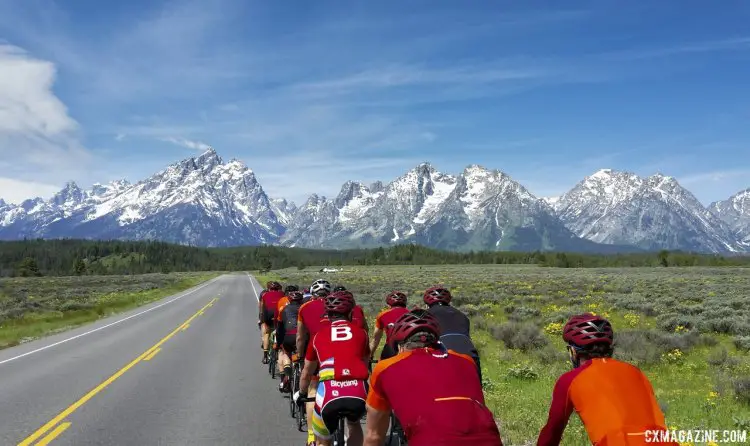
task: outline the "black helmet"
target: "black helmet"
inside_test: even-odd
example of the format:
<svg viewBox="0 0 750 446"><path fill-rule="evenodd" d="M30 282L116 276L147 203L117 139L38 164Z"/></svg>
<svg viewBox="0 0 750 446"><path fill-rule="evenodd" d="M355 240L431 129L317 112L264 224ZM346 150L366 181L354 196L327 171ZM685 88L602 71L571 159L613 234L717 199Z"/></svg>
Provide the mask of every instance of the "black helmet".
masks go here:
<svg viewBox="0 0 750 446"><path fill-rule="evenodd" d="M293 291L299 291L299 287L296 285L287 285L284 290L285 294L287 294Z"/></svg>

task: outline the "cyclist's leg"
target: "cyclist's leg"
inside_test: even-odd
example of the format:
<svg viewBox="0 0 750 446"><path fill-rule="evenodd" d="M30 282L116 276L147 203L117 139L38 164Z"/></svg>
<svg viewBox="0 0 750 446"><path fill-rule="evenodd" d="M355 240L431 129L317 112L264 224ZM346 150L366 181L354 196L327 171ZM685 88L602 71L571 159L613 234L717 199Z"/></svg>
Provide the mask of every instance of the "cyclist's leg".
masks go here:
<svg viewBox="0 0 750 446"><path fill-rule="evenodd" d="M268 359L270 335L270 326L264 320L261 327L262 331L262 339L263 359L263 363L266 364L268 363Z"/></svg>
<svg viewBox="0 0 750 446"><path fill-rule="evenodd" d="M328 446L332 444L333 433L337 430L338 418L334 412L332 417L330 407L335 401L327 401L330 396L326 394L326 383L323 382L318 385L314 394L316 399L315 403L312 403L314 407L311 417L308 417L308 425L313 433L313 437L318 446ZM308 445L310 440L308 437Z"/></svg>
<svg viewBox="0 0 750 446"><path fill-rule="evenodd" d="M309 444L315 440L315 434L313 431L313 415L315 404L314 402L308 402L305 409L308 422L308 436L307 443ZM318 386L319 383L316 370L316 376L311 379L308 391L307 398L315 398L317 394Z"/></svg>
<svg viewBox="0 0 750 446"><path fill-rule="evenodd" d="M347 417L347 425L348 435L346 445L351 446L362 446L364 441L364 434L361 423L361 419L366 415L366 405L364 400L351 398L347 398L350 408L351 416Z"/></svg>

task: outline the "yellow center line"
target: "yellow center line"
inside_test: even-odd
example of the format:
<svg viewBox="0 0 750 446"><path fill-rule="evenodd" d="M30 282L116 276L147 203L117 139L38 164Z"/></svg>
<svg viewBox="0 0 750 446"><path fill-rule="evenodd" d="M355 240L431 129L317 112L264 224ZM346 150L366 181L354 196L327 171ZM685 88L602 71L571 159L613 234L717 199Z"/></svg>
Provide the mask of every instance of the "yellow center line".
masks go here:
<svg viewBox="0 0 750 446"><path fill-rule="evenodd" d="M217 300L215 297L211 302L202 308L187 320L153 346L146 351L89 392L66 409L61 412L51 420L17 445L19 446L28 446L84 404L94 396L113 382L138 363L144 359L166 342L201 313L211 304Z"/></svg>
<svg viewBox="0 0 750 446"><path fill-rule="evenodd" d="M57 426L51 433L44 437L41 441L36 444L36 446L45 446L47 445L61 434L70 427L71 423L69 422L65 422Z"/></svg>
<svg viewBox="0 0 750 446"><path fill-rule="evenodd" d="M182 331L185 331L190 325L191 324L186 324L182 327Z"/></svg>
<svg viewBox="0 0 750 446"><path fill-rule="evenodd" d="M161 351L161 348L156 348L158 349L153 350L149 355L144 358L144 361L149 361Z"/></svg>

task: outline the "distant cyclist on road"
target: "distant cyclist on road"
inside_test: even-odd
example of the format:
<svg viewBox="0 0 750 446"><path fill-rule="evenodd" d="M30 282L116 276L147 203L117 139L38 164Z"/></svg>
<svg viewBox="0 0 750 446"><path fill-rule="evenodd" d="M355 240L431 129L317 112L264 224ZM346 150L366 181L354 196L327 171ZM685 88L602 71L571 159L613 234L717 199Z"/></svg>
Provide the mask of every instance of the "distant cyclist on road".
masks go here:
<svg viewBox="0 0 750 446"><path fill-rule="evenodd" d="M267 284L268 290L259 299L258 305L259 315L259 322L261 323L262 333L263 364L268 364L269 358L268 358L270 338L270 334L274 327L274 320L278 302L284 295L281 283L272 281Z"/></svg>
<svg viewBox="0 0 750 446"><path fill-rule="evenodd" d="M445 446L449 445L502 446L501 438L492 412L486 407L481 383L476 372L476 367L471 357L445 349L439 344L440 328L437 318L426 310L416 309L403 315L396 321L391 336L398 349L397 356L378 362L372 373L367 401L366 446L380 446L384 444L390 417L391 410L403 427L409 446Z"/></svg>
<svg viewBox="0 0 750 446"><path fill-rule="evenodd" d="M470 337L470 320L465 314L456 308L450 305L452 296L449 290L440 286L435 286L426 290L423 297L424 302L428 307L428 311L436 317L441 328L440 342L447 348L463 354L471 356L476 365L481 383L482 378L480 360L479 354Z"/></svg>
<svg viewBox="0 0 750 446"><path fill-rule="evenodd" d="M653 389L647 377L635 366L612 358L613 352L613 329L608 320L590 313L584 313L570 318L563 329L563 339L566 343L573 369L560 376L554 388L548 420L539 436L537 446L559 445L570 416L574 410L578 413L593 445L608 445L624 446L658 444L678 445L674 442L666 443L647 442L646 430L666 430L665 418L655 397Z"/></svg>
<svg viewBox="0 0 750 446"><path fill-rule="evenodd" d="M309 389L317 369L318 380L314 413L310 421L318 446L326 446L331 444L330 440L338 428L338 421L341 416L346 417L349 435L346 445L359 446L363 445L363 434L360 421L366 412L365 400L367 395L366 382L369 376L368 363L369 356L368 335L361 327L351 321L355 303L353 295L347 291L338 291L327 296L324 301L326 316L330 323L316 333L307 350L305 357L305 362L300 381L300 390L294 394L293 398L296 402L301 395L309 394Z"/></svg>
<svg viewBox="0 0 750 446"><path fill-rule="evenodd" d="M395 355L396 351L395 347L391 345L391 335L393 326L398 318L409 311L406 307L407 305L407 297L402 291L391 291L386 297L386 301L388 308L380 312L376 318L375 325L375 330L370 345L371 354L374 355L385 332L386 337L384 346L380 356L381 361Z"/></svg>
<svg viewBox="0 0 750 446"><path fill-rule="evenodd" d="M300 291L294 290L290 290L287 296L289 301L280 312L276 332L276 338L279 349L279 361L282 379L278 389L282 392L290 392L289 385L292 371L291 364L291 359L296 351L296 339L298 315L303 295Z"/></svg>

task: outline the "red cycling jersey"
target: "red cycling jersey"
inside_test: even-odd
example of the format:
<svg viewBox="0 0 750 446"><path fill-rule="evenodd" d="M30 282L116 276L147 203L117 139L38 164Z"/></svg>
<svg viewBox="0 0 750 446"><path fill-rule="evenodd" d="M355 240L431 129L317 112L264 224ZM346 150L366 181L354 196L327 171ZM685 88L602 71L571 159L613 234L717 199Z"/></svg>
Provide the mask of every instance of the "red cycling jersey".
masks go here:
<svg viewBox="0 0 750 446"><path fill-rule="evenodd" d="M375 324L376 328L385 331L386 337L386 344L390 343L390 338L393 324L395 323L398 318L409 311L406 307L391 307L380 312L376 319Z"/></svg>
<svg viewBox="0 0 750 446"><path fill-rule="evenodd" d="M369 341L367 333L359 326L347 320L336 320L318 331L309 345L306 354L305 359L309 361L316 361L320 362L319 381L333 380L366 380L369 376L368 364L369 360Z"/></svg>
<svg viewBox="0 0 750 446"><path fill-rule="evenodd" d="M379 411L388 412L392 410L402 425L410 446L420 446L470 444L476 446L502 446L500 434L492 413L485 405L484 396L475 365L471 357L451 351L444 351L428 348L422 348L404 352L378 363L373 371L366 404Z"/></svg>
<svg viewBox="0 0 750 446"><path fill-rule="evenodd" d="M319 298L315 298L303 304L300 308L298 314L298 327L300 323L304 325L309 334L309 339L313 339L316 334L327 320L325 313L325 305L323 299Z"/></svg>
<svg viewBox="0 0 750 446"><path fill-rule="evenodd" d="M275 313L277 310L277 306L280 299L284 297L284 292L276 290L271 290L265 293L264 293L262 297L263 307L266 312L270 312L272 311Z"/></svg>
<svg viewBox="0 0 750 446"><path fill-rule="evenodd" d="M578 412L592 444L597 446L614 445L678 445L671 442L667 443L649 442L645 435L647 430L666 430L665 420L654 394L650 382L638 368L630 364L610 358L595 358L560 376L554 388L551 406L547 423L542 430L538 439L537 445L558 445L570 416L574 410Z"/></svg>

